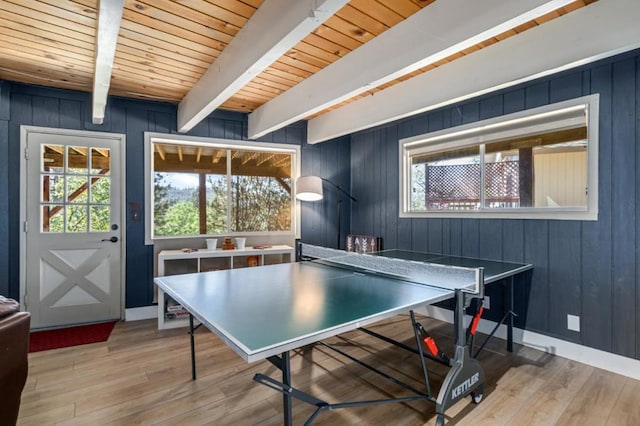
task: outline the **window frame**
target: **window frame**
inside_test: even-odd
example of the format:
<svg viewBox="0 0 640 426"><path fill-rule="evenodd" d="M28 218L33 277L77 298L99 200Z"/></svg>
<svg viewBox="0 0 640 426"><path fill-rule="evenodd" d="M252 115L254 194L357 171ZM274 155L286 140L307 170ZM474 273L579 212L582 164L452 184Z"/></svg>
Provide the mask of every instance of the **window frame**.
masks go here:
<svg viewBox="0 0 640 426"><path fill-rule="evenodd" d="M582 97L454 127L399 140L399 218L467 218L508 219L550 219L573 220L598 220L598 159L599 93ZM484 175L485 153L485 146L497 141L526 135L544 131L559 130L576 122L583 113L586 117L587 137L587 206L583 208L569 207L531 207L509 208L489 208L481 206L479 210L468 211L454 210L442 210L420 211L411 210L411 157L417 154L441 152L459 148L478 146L481 160L481 174Z"/></svg>
<svg viewBox="0 0 640 426"><path fill-rule="evenodd" d="M144 181L145 203L145 245L153 245L155 241L202 238L217 236L243 236L247 235L260 236L299 236L299 211L295 197L295 182L300 173L300 149L299 145L215 138L191 136L153 132L144 132L144 171L145 177ZM154 178L153 159L153 143L163 143L176 145L180 144L194 146L205 146L226 149L244 149L285 153L291 154L292 183L291 190L291 229L284 231L255 231L235 232L230 230L230 205L227 206L227 231L223 234L200 234L177 236L154 236L153 231L153 222L154 218L153 203ZM230 201L231 188L227 187L227 193ZM229 165L226 172L229 173Z"/></svg>

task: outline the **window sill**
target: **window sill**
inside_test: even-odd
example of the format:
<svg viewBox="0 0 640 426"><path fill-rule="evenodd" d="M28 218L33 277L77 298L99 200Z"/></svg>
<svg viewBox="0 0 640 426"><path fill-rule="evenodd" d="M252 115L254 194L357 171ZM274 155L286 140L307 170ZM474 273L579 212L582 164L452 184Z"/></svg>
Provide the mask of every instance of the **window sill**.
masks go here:
<svg viewBox="0 0 640 426"><path fill-rule="evenodd" d="M598 211L583 211L555 209L542 211L532 211L534 210L525 211L521 210L515 211L492 209L493 210L471 211L444 211L422 212L400 212L399 218L454 218L477 219L526 219L549 220L567 220L598 221Z"/></svg>

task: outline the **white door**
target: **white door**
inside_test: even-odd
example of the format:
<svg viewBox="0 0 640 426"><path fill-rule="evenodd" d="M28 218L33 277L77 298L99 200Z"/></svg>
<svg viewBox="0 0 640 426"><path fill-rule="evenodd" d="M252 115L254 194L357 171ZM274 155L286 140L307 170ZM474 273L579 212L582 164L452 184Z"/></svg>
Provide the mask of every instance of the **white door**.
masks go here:
<svg viewBox="0 0 640 426"><path fill-rule="evenodd" d="M22 139L25 155L22 190L26 192L22 199L25 237L23 239L25 308L32 316L32 328L54 327L71 324L89 323L121 318L122 306L122 234L122 199L121 154L124 149L124 136L104 133L23 127Z"/></svg>

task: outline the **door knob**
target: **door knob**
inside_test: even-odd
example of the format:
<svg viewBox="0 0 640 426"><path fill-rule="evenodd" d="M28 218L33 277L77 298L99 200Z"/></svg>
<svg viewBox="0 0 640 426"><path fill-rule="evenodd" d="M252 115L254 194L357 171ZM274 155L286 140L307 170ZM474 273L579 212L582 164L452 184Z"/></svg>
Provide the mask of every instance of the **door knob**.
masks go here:
<svg viewBox="0 0 640 426"><path fill-rule="evenodd" d="M103 239L100 241L105 242L110 242L114 243L118 242L118 238L115 236L110 237L112 238L107 239Z"/></svg>

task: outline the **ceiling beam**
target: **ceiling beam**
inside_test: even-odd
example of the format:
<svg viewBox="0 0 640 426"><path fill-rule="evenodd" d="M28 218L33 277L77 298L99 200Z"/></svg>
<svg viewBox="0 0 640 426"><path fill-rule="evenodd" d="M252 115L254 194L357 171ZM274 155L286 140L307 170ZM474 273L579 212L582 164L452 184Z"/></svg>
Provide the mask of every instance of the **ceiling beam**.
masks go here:
<svg viewBox="0 0 640 426"><path fill-rule="evenodd" d="M95 50L95 63L93 83L92 108L92 123L98 125L103 124L107 100L110 84L118 36L123 12L124 0L99 0Z"/></svg>
<svg viewBox="0 0 640 426"><path fill-rule="evenodd" d="M181 132L187 132L289 50L346 4L349 0L266 0L210 66L179 104L177 129Z"/></svg>
<svg viewBox="0 0 640 426"><path fill-rule="evenodd" d="M248 135L252 140L376 87L480 43L569 3L574 0L486 0L482 1L448 0L431 4L357 49L257 109L249 115Z"/></svg>
<svg viewBox="0 0 640 426"><path fill-rule="evenodd" d="M636 0L600 0L590 5L444 65L406 81L317 117L308 121L308 143L316 143L457 102L557 72L640 47L638 24L640 17L640 3Z"/></svg>

